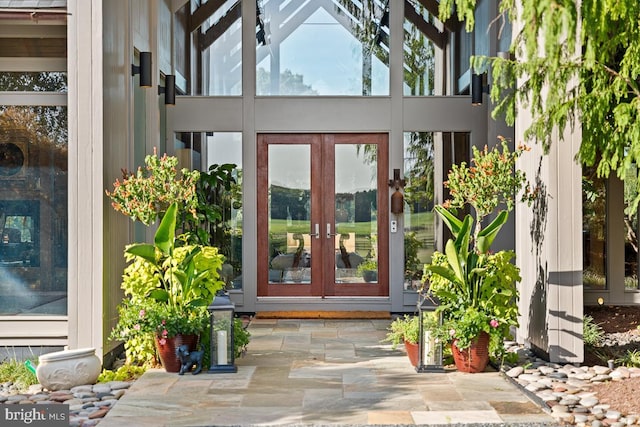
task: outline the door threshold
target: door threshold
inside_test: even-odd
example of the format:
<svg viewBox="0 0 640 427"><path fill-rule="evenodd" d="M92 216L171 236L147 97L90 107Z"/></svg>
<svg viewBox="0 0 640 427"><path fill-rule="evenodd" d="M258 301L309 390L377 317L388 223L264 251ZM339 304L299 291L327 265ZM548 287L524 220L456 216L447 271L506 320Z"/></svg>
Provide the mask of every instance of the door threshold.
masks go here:
<svg viewBox="0 0 640 427"><path fill-rule="evenodd" d="M261 319L382 319L386 320L391 318L391 313L387 311L261 311L256 313L255 317Z"/></svg>

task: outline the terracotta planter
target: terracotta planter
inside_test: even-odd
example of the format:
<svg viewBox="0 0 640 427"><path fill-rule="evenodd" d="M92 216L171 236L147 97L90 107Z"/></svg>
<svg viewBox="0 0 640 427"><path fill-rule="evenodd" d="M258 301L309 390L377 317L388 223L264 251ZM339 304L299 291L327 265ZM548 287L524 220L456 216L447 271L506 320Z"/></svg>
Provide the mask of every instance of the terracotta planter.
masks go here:
<svg viewBox="0 0 640 427"><path fill-rule="evenodd" d="M165 339L163 344L161 338L156 336L155 339L156 348L158 352L161 363L166 372L180 372L180 362L176 354L176 349L183 344L187 344L190 351L196 351L199 340L199 335L185 335L179 334L174 337Z"/></svg>
<svg viewBox="0 0 640 427"><path fill-rule="evenodd" d="M458 371L468 373L478 373L484 371L489 361L489 335L485 332L481 332L479 336L474 340L469 348L460 351L456 345L456 340L453 341L451 347L455 365Z"/></svg>
<svg viewBox="0 0 640 427"><path fill-rule="evenodd" d="M411 364L415 367L418 365L419 359L419 346L417 343L413 343L406 341L404 341L405 349L409 358Z"/></svg>

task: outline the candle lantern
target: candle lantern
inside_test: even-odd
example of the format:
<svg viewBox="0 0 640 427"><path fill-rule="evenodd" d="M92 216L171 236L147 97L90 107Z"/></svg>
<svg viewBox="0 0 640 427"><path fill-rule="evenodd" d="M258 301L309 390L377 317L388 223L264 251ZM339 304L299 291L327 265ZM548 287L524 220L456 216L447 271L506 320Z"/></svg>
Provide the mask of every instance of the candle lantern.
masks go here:
<svg viewBox="0 0 640 427"><path fill-rule="evenodd" d="M416 371L420 373L433 372L444 372L442 343L438 341L428 326L433 324L442 325L442 315L436 311L438 304L432 296L428 296L418 303L419 317L419 356Z"/></svg>
<svg viewBox="0 0 640 427"><path fill-rule="evenodd" d="M210 362L209 373L233 373L238 372L234 362L235 357L234 342L234 312L235 306L230 300L229 296L223 291L219 291L214 298L212 302L207 308L210 315Z"/></svg>

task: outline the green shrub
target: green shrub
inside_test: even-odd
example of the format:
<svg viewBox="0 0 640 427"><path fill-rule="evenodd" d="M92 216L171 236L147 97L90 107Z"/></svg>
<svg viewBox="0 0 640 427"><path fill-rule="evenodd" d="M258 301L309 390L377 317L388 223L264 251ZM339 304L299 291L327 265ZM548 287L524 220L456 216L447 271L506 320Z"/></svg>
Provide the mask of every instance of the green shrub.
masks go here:
<svg viewBox="0 0 640 427"><path fill-rule="evenodd" d="M146 371L146 367L125 364L116 370L103 370L99 376L97 381L102 383L106 382L115 381L133 381L140 377Z"/></svg>
<svg viewBox="0 0 640 427"><path fill-rule="evenodd" d="M585 345L589 345L595 347L600 346L601 343L604 337L604 331L599 325L595 323L594 319L589 315L585 315L583 321L583 340Z"/></svg>
<svg viewBox="0 0 640 427"><path fill-rule="evenodd" d="M632 350L627 350L625 354L621 357L616 359L615 362L617 365L621 365L627 367L640 367L640 350L634 349Z"/></svg>

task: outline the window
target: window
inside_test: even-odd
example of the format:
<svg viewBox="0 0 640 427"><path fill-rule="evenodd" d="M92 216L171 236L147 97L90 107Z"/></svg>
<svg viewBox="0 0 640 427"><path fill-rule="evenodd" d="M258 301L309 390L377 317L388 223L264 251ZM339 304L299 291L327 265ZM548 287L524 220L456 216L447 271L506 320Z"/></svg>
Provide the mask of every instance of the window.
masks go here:
<svg viewBox="0 0 640 427"><path fill-rule="evenodd" d="M404 189L405 200L404 219L404 238L405 272L404 277L405 289L417 290L420 286L423 269L423 264L431 262L431 256L435 250L434 207L434 132L405 132L404 137L404 175L406 182Z"/></svg>
<svg viewBox="0 0 640 427"><path fill-rule="evenodd" d="M242 94L242 41L241 0L229 0L211 14L200 27L197 37L198 43L201 50L201 66L202 72L201 93L196 94L215 96L238 96ZM208 7L214 2L208 2L199 7Z"/></svg>
<svg viewBox="0 0 640 427"><path fill-rule="evenodd" d="M3 279L0 283L0 315L67 315L68 188L67 181L68 130L66 101L67 77L65 71L55 70L35 72L20 72L0 73L0 91L12 91L18 101L10 105L0 105L0 229L0 275Z"/></svg>
<svg viewBox="0 0 640 427"><path fill-rule="evenodd" d="M595 167L584 167L582 181L583 205L583 284L586 289L607 289L606 272L606 226L607 222L606 213L606 183L604 179L597 177Z"/></svg>
<svg viewBox="0 0 640 427"><path fill-rule="evenodd" d="M256 58L256 95L269 95L328 96L335 95L368 96L389 94L389 14L387 2L368 0L361 2L342 0L295 2L287 0L266 0L258 2L259 12Z"/></svg>
<svg viewBox="0 0 640 427"><path fill-rule="evenodd" d="M638 189L637 185L638 175L638 166L634 164L627 169L624 180L624 201L625 205L624 222L624 228L625 244L624 248L625 266L625 289L631 290L639 288L638 268L639 264L638 236L639 230L638 214L637 210L632 215L628 210L638 195Z"/></svg>
<svg viewBox="0 0 640 427"><path fill-rule="evenodd" d="M242 289L242 248L243 226L242 191L242 132L199 132L197 133L181 133L176 135L175 148L180 168L199 169L210 174L209 184L206 195L211 207L220 215L219 219L210 221L201 225L207 228L210 236L209 244L218 248L225 257L225 262L221 273L228 289Z"/></svg>
<svg viewBox="0 0 640 427"><path fill-rule="evenodd" d="M442 64L442 44L444 39L441 32L437 29L438 21L422 5L405 3L404 38L404 96L426 96L436 94L436 73L440 74L444 72ZM427 31L441 45L439 46L423 32ZM438 75L438 80L442 82L443 76ZM437 61L441 67L436 67Z"/></svg>

